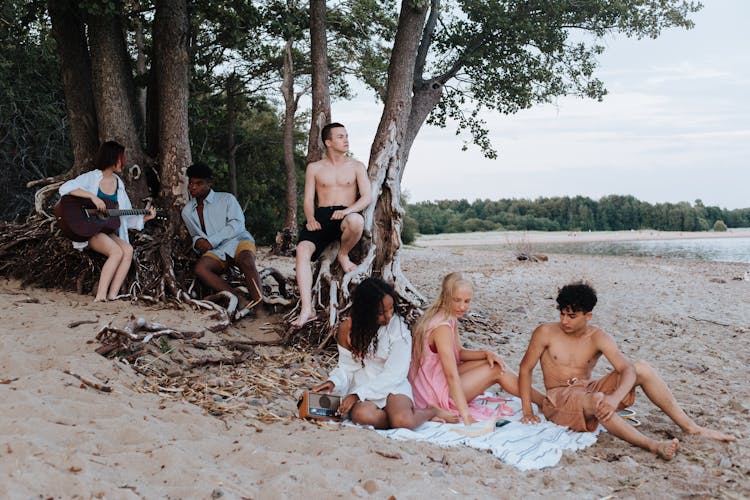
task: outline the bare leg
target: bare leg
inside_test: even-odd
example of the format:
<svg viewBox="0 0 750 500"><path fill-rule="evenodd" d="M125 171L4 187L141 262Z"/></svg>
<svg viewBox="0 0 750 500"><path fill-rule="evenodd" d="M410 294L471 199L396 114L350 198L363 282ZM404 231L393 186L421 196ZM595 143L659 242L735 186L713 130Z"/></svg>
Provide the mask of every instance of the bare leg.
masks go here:
<svg viewBox="0 0 750 500"><path fill-rule="evenodd" d="M633 363L636 370L636 385L640 385L647 397L675 422L685 433L697 435L720 441L736 441L735 437L718 431L702 427L695 423L681 408L665 382L649 364L642 360L638 360Z"/></svg>
<svg viewBox="0 0 750 500"><path fill-rule="evenodd" d="M515 396L520 395L517 375L512 371L506 367L502 374L498 365L491 366L484 360L477 360L461 363L458 367L461 382L467 401L470 401L483 393L491 386L498 383L505 391ZM544 395L532 387L531 400L540 407L544 399Z"/></svg>
<svg viewBox="0 0 750 500"><path fill-rule="evenodd" d="M629 424L621 417L616 413L605 422L600 422L611 434L631 444L652 452L666 460L671 460L676 454L679 444L677 439L663 441L659 441L649 438L640 432L634 427ZM588 395L584 400L584 412L586 416L590 416L594 415L597 404L604 398L604 393L597 392Z"/></svg>
<svg viewBox="0 0 750 500"><path fill-rule="evenodd" d="M341 224L342 233L339 251L337 259L344 272L347 273L355 269L356 265L349 259L349 253L361 238L364 226L364 218L358 213L351 213L344 218Z"/></svg>
<svg viewBox="0 0 750 500"><path fill-rule="evenodd" d="M389 394L385 408L391 428L404 428L412 430L418 427L428 420L437 419L441 421L454 423L458 421L458 416L446 410L440 409L434 406L424 409L419 409L415 408L413 402L406 395L400 394Z"/></svg>
<svg viewBox="0 0 750 500"><path fill-rule="evenodd" d="M96 295L94 301L105 301L111 284L118 268L123 257L123 252L120 246L114 240L104 233L98 233L90 238L88 242L91 249L103 255L107 258L101 270Z"/></svg>
<svg viewBox="0 0 750 500"><path fill-rule="evenodd" d="M122 256L109 288L108 297L107 295L108 300L114 300L119 295L122 285L126 278L132 263L133 247L129 244L115 235L110 235L111 239L122 249Z"/></svg>
<svg viewBox="0 0 750 500"><path fill-rule="evenodd" d="M215 259L204 255L200 257L195 267L195 272L201 282L213 290L218 291L227 291L237 296L239 308L243 308L248 304L248 300L227 283L220 275L223 269L222 263Z"/></svg>
<svg viewBox="0 0 750 500"><path fill-rule="evenodd" d="M249 295L252 302L256 303L262 301L262 293L261 280L256 266L254 254L248 250L244 250L239 254L235 260L238 266L245 276L245 281L249 291Z"/></svg>
<svg viewBox="0 0 750 500"><path fill-rule="evenodd" d="M358 401L351 409L349 414L353 422L362 425L371 425L378 429L388 429L390 426L388 416L384 409L380 409L373 403L369 401Z"/></svg>
<svg viewBox="0 0 750 500"><path fill-rule="evenodd" d="M300 296L301 304L300 316L292 323L293 326L300 327L315 317L315 314L312 305L312 279L311 258L315 250L315 245L309 241L302 241L298 243L296 250L296 277Z"/></svg>

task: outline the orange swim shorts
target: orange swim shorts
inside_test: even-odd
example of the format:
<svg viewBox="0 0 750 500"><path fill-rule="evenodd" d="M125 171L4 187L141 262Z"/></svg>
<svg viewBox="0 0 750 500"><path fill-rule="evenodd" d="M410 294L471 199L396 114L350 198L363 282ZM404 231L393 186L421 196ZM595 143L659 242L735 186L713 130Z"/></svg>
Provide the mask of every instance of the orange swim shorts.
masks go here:
<svg viewBox="0 0 750 500"><path fill-rule="evenodd" d="M543 403L542 412L548 420L579 432L592 432L598 427L598 421L595 416L585 416L583 400L589 394L596 392L602 392L606 394L611 394L618 387L620 374L614 370L598 380L578 380L566 386L549 389ZM632 405L635 399L635 387L633 387L619 404L617 410L623 409Z"/></svg>

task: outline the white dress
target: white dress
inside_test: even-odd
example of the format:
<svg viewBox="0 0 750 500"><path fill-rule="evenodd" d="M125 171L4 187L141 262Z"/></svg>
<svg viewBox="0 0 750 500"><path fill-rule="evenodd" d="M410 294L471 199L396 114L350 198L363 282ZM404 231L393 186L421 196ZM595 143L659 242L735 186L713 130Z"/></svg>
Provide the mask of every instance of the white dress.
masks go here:
<svg viewBox="0 0 750 500"><path fill-rule="evenodd" d="M338 366L330 374L328 379L334 383L333 394L344 396L355 393L361 401L371 401L379 408L384 408L389 394L403 394L413 400L412 391L407 376L410 367L412 339L409 329L400 317L394 314L388 325L381 326L378 331L378 343L376 352L365 358L363 367L362 361L355 359L351 352L338 344Z"/></svg>

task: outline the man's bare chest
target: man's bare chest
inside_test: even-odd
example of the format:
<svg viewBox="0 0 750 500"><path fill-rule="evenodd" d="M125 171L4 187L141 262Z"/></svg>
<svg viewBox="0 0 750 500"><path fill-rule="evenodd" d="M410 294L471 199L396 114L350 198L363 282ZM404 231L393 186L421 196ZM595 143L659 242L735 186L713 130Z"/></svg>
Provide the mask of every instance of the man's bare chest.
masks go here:
<svg viewBox="0 0 750 500"><path fill-rule="evenodd" d="M353 187L356 183L356 174L354 168L340 167L336 168L329 168L321 170L316 177L316 182L319 186L332 188L339 187Z"/></svg>
<svg viewBox="0 0 750 500"><path fill-rule="evenodd" d="M549 361L557 365L571 368L590 369L595 365L601 356L601 352L587 339L572 339L562 338L553 345L548 347L545 354Z"/></svg>

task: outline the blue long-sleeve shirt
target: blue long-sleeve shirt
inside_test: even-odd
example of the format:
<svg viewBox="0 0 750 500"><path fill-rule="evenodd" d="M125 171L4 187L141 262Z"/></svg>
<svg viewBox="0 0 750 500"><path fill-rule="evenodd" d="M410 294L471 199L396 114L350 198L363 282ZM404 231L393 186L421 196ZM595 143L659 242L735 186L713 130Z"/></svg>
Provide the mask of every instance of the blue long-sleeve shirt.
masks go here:
<svg viewBox="0 0 750 500"><path fill-rule="evenodd" d="M204 200L203 209L205 232L201 226L200 220L197 210L198 204L196 198L191 198L181 212L182 218L192 238L194 250L195 244L199 239L203 238L209 241L213 248L211 252L222 258L226 257L222 248L228 243L245 240L254 241L254 237L245 229L245 218L241 208L235 197L231 193L210 191ZM231 250L229 255L233 257L233 250Z"/></svg>

